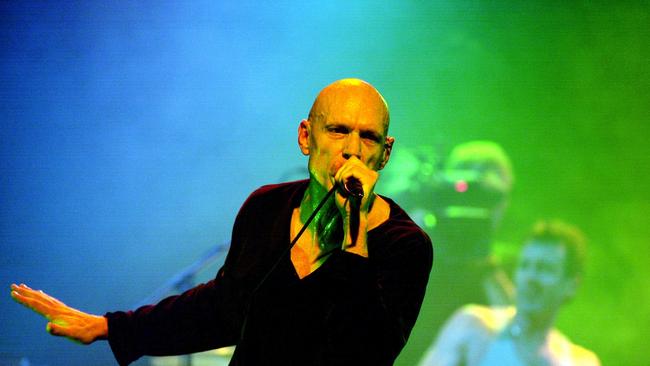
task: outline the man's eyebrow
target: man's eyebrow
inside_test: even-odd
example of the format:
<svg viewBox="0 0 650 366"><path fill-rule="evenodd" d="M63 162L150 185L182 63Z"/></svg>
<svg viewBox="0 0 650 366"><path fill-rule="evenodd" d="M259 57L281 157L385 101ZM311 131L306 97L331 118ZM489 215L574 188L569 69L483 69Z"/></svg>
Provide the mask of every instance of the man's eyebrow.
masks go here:
<svg viewBox="0 0 650 366"><path fill-rule="evenodd" d="M381 139L383 135L381 132L371 129L363 129L361 130L360 131L360 135L370 136L377 139Z"/></svg>
<svg viewBox="0 0 650 366"><path fill-rule="evenodd" d="M377 139L381 139L383 135L381 131L379 131L372 129L367 128L363 129L360 129L360 132L359 132L361 136L370 136ZM324 129L325 128L345 128L346 130L350 130L350 128L347 124L335 121L328 121L323 124Z"/></svg>

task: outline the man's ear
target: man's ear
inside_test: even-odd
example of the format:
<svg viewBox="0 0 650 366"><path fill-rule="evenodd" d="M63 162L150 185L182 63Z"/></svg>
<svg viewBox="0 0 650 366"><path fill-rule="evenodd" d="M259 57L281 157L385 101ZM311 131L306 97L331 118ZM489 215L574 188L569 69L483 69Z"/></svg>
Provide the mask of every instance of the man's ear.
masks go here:
<svg viewBox="0 0 650 366"><path fill-rule="evenodd" d="M386 140L384 146L384 151L383 158L381 162L378 170L380 170L384 168L388 162L391 154L393 145L395 141L395 138L387 135Z"/></svg>
<svg viewBox="0 0 650 366"><path fill-rule="evenodd" d="M309 120L304 119L299 123L298 134L298 142L301 152L305 155L310 155L310 144L311 124Z"/></svg>

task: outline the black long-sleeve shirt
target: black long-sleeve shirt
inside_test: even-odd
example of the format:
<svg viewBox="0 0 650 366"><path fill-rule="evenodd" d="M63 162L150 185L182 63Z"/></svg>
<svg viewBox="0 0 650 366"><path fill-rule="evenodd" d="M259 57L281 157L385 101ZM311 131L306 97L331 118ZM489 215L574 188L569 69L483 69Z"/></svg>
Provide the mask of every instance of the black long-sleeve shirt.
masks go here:
<svg viewBox="0 0 650 366"><path fill-rule="evenodd" d="M309 181L300 181L262 187L250 195L240 210L234 225L230 250L223 266L212 281L198 286L180 295L167 298L156 305L145 306L134 311L107 313L110 346L120 365L125 365L144 355L172 355L196 352L237 344L230 366L294 365L298 366L343 365L391 365L405 344L419 312L433 258L431 242L425 233L391 200L384 197L391 207L388 220L368 232L368 259L338 249L315 271L302 279L298 277L287 253L260 288L255 289L290 244L289 231L293 209L299 206Z"/></svg>

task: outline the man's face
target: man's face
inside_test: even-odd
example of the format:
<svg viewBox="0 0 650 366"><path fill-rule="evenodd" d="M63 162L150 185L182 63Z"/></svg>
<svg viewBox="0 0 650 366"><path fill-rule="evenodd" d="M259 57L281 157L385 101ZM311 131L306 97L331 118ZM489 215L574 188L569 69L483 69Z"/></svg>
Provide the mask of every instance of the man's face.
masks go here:
<svg viewBox="0 0 650 366"><path fill-rule="evenodd" d="M299 131L299 141L302 151L310 156L309 161L309 167L310 175L316 179L320 185L329 190L334 184L334 177L339 168L354 155L369 168L375 170L381 169L387 161L393 139L386 136L385 105L372 94L354 92L339 91L325 96L319 107L319 118L309 121L302 121Z"/></svg>
<svg viewBox="0 0 650 366"><path fill-rule="evenodd" d="M535 314L547 312L556 312L568 298L572 296L575 290L576 278L567 277L565 272L566 250L563 245L555 245L534 240L527 243L524 247L515 273L516 295L516 303L518 311Z"/></svg>

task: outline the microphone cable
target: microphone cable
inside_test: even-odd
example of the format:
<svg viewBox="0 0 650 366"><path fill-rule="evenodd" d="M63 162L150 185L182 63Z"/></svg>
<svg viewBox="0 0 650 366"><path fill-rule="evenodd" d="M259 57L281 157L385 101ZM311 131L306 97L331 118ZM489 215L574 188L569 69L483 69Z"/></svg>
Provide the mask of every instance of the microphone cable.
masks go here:
<svg viewBox="0 0 650 366"><path fill-rule="evenodd" d="M268 278L275 270L284 257L290 251L307 228L316 215L324 205L337 188L336 184L335 186L331 188L312 213L309 217L296 236L289 245L282 253L271 268L266 274L260 282L255 288L251 294L251 296L255 294Z"/></svg>
<svg viewBox="0 0 650 366"><path fill-rule="evenodd" d="M267 272L260 282L253 290L250 295L243 323L241 329L240 341L244 340L244 331L246 327L251 304L258 291L276 269L281 262L285 255L287 255L307 228L311 222L337 188L335 184L327 193L309 217L296 236L291 242L289 246L285 249L273 265Z"/></svg>

